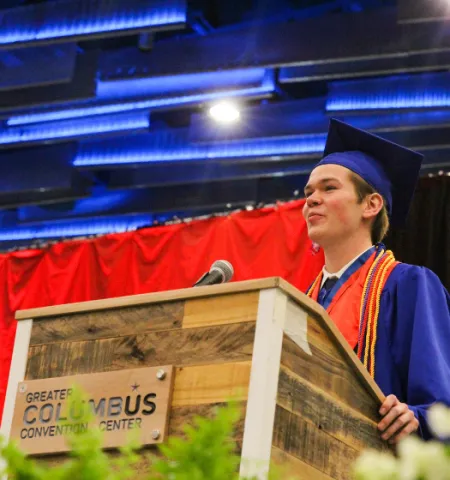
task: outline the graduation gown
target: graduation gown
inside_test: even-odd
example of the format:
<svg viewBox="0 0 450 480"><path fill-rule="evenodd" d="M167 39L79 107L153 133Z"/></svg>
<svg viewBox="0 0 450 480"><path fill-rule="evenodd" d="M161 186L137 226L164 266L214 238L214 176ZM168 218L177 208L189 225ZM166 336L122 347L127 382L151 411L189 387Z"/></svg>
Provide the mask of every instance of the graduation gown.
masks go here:
<svg viewBox="0 0 450 480"><path fill-rule="evenodd" d="M435 401L450 405L450 296L436 275L427 268L398 263L388 277L381 293L375 352L375 374L374 379L385 395L394 394L403 403L407 403L419 422L419 434L426 439L432 438L425 418L427 410ZM374 257L374 248L359 257L346 271L331 291L323 306L327 311L351 346L357 350L357 335L359 324L361 297L363 286ZM316 286L310 293L315 300L320 287Z"/></svg>
<svg viewBox="0 0 450 480"><path fill-rule="evenodd" d="M375 352L376 367L375 372L375 380L385 395L395 394L400 401L408 404L420 423L420 435L426 439L431 437L426 420L427 409L435 402L441 402L450 405L450 296L436 275L428 268L399 263L388 278L381 294L378 336Z"/></svg>

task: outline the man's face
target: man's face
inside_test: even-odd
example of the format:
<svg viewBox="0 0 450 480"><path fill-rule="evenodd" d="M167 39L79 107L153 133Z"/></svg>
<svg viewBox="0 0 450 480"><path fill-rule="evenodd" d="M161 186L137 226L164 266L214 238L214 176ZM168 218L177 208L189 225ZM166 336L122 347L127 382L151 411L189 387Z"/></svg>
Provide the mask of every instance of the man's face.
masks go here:
<svg viewBox="0 0 450 480"><path fill-rule="evenodd" d="M306 201L303 210L303 214L306 221L310 239L323 247L347 238L356 232L362 227L363 211L364 207L363 203L358 204L355 188L350 178L351 172L345 167L330 164L316 167L312 172L305 188Z"/></svg>

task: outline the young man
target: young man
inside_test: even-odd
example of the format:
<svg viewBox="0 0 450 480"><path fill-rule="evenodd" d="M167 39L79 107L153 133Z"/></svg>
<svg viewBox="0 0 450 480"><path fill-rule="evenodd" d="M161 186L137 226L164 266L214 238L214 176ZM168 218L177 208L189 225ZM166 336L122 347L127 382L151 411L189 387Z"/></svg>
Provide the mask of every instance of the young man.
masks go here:
<svg viewBox="0 0 450 480"><path fill-rule="evenodd" d="M306 202L303 211L311 240L324 248L325 266L307 293L324 307L387 397L380 409L382 417L379 427L382 438L394 444L415 430L424 438L431 438L426 419L427 408L436 401L450 405L450 296L435 274L426 268L396 262L392 254L380 243L388 230L389 223L400 224L405 221L418 178L423 156L419 154L333 119L330 124L324 157L313 170L305 189Z"/></svg>

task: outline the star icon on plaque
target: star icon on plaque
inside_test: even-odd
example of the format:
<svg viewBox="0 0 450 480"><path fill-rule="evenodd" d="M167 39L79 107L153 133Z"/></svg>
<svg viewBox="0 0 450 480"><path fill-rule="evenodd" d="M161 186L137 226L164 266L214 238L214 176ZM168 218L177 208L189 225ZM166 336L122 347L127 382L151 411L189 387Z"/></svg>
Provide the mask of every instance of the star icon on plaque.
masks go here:
<svg viewBox="0 0 450 480"><path fill-rule="evenodd" d="M131 384L132 391L137 391L140 386L140 385L135 382L132 386Z"/></svg>

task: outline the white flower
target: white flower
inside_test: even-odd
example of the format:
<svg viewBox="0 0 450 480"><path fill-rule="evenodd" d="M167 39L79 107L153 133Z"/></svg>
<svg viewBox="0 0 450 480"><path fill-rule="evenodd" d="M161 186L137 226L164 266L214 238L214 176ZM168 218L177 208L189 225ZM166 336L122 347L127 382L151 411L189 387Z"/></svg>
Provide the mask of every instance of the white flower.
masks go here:
<svg viewBox="0 0 450 480"><path fill-rule="evenodd" d="M450 456L444 444L437 441L425 442L414 436L408 436L398 444L398 460L388 454L368 450L360 456L354 467L354 480L450 480ZM450 409L442 405L434 405L427 416L434 434L444 438L450 438Z"/></svg>
<svg viewBox="0 0 450 480"><path fill-rule="evenodd" d="M435 480L450 480L450 459L445 453L443 446L440 444L435 443L434 445L430 445L428 451L428 461L424 470L424 474L425 478Z"/></svg>
<svg viewBox="0 0 450 480"><path fill-rule="evenodd" d="M407 437L399 444L398 451L400 457L399 462L400 480L414 480L421 478L428 480L450 480L450 460L446 455L444 446L437 442L424 442L414 437Z"/></svg>
<svg viewBox="0 0 450 480"><path fill-rule="evenodd" d="M447 407L441 404L434 404L428 411L427 418L430 428L435 435L441 438L450 438L450 408Z"/></svg>
<svg viewBox="0 0 450 480"><path fill-rule="evenodd" d="M418 473L420 469L420 466L423 460L427 460L422 458L423 448L423 442L416 437L408 436L398 445L398 452L400 459L399 463L400 477L401 480L414 480L418 477Z"/></svg>
<svg viewBox="0 0 450 480"><path fill-rule="evenodd" d="M362 453L362 454L357 460L354 465L354 478L357 480L399 480L397 464L395 458L388 454L371 450L369 450Z"/></svg>

